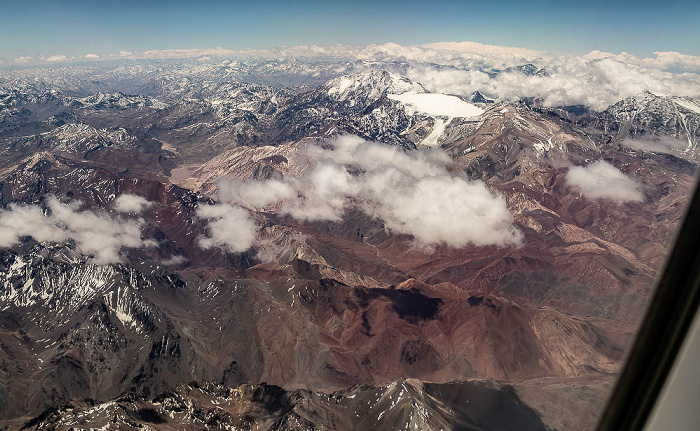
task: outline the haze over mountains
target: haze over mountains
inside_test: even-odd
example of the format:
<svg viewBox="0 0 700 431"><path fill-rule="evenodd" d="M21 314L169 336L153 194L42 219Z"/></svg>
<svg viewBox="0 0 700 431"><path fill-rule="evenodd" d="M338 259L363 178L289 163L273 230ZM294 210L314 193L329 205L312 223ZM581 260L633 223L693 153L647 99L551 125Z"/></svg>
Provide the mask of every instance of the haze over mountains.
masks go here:
<svg viewBox="0 0 700 431"><path fill-rule="evenodd" d="M641 61L603 56L513 63L513 52L464 55L458 49L392 47L363 47L374 56L357 61L328 54L282 59L118 61L44 69L5 70L0 80L0 427L34 429L111 428L120 429L462 429L591 430L658 277L693 186L700 154L700 82L696 74L652 70ZM619 73L597 74L613 65Z"/></svg>

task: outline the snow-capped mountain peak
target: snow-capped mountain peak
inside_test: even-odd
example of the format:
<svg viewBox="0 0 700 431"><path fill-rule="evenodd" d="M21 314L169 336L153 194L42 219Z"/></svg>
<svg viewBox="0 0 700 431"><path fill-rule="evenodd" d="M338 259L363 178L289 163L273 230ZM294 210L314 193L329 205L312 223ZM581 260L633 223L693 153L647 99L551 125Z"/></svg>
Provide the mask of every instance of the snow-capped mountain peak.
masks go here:
<svg viewBox="0 0 700 431"><path fill-rule="evenodd" d="M700 138L700 101L689 97L659 95L651 92L646 91L640 94L627 98L612 105L602 113L602 118L619 122L621 132L634 136L666 134L678 140L687 142L685 151L689 152L696 148Z"/></svg>
<svg viewBox="0 0 700 431"><path fill-rule="evenodd" d="M351 98L357 98L358 96L365 100L376 100L388 93L393 94L416 93L425 93L426 91L423 86L410 80L406 77L383 70L370 70L372 71L351 75L345 75L328 81L323 87L329 96L336 101L345 101Z"/></svg>
<svg viewBox="0 0 700 431"><path fill-rule="evenodd" d="M109 93L99 92L95 94L78 100L81 103L86 107L97 108L138 109L149 108L157 110L165 109L168 105L151 97L140 95L127 95L121 92Z"/></svg>

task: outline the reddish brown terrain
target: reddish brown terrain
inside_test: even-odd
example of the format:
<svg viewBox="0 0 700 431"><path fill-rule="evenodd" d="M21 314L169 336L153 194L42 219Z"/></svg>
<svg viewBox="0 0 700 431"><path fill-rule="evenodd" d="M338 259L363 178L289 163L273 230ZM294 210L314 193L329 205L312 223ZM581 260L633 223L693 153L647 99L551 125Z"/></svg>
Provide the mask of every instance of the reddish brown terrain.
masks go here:
<svg viewBox="0 0 700 431"><path fill-rule="evenodd" d="M147 425L156 429L484 429L590 429L611 387L661 270L695 182L697 155L644 151L621 145L612 113L573 122L549 109L532 107L523 102L479 103L484 112L477 117L448 119L439 140L440 176L469 184L482 184L493 199L502 199L519 241L481 244L420 243L406 230L398 230L359 193L344 201L340 217L315 220L298 216L280 198L256 207L222 197L233 185L274 180L284 184L305 184L288 199L308 192L315 169L326 161L309 156L320 148L338 155L337 136L350 133L397 148L420 161L417 148L438 120L428 115L410 112L386 95L401 84L393 74L376 70L356 77L355 93L337 96L333 80L317 88L283 89L254 84L230 97L228 110L196 98L163 103L154 96L96 95L91 99L44 94L6 104L0 136L0 225L9 231L18 225L1 224L18 208L40 208L44 218L58 211L52 200L83 203L73 214L92 214L117 226L137 222L142 242L139 246L122 245L116 261L96 264L81 233L87 228L56 224L71 233L62 241L40 240L37 224L0 249L0 427L36 429L98 428L112 422L122 430ZM637 185L632 199L593 198L569 180L571 169L603 160ZM256 239L242 251L223 241L208 247L202 238L217 240L213 216L203 216L202 208L225 208L229 200L252 221ZM355 182L371 174L366 161L338 161L342 173ZM120 196L145 198L143 206L120 214ZM248 221L234 220L220 234L222 238L243 228Z"/></svg>

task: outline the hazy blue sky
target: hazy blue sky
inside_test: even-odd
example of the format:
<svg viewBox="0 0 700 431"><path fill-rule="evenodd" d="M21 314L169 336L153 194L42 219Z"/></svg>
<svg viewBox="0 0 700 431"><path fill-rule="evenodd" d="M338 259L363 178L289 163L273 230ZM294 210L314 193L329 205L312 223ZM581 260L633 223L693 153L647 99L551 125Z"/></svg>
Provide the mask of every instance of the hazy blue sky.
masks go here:
<svg viewBox="0 0 700 431"><path fill-rule="evenodd" d="M155 49L224 47L228 49L265 48L306 44L360 44L393 42L406 45L445 41L473 41L481 43L574 53L584 53L595 49L612 52L626 51L639 56L650 56L653 51L675 51L700 56L700 1L497 1L377 1L303 1L251 1L243 3L228 1L180 1L90 0L35 1L0 0L0 58L10 59L20 56L56 55L79 56L88 53L107 54L122 51L141 51Z"/></svg>

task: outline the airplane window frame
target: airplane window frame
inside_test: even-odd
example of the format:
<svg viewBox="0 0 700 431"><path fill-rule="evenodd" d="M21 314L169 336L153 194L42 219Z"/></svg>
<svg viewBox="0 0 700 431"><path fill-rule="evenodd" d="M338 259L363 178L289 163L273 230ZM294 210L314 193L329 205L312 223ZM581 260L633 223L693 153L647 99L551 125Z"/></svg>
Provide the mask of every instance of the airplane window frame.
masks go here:
<svg viewBox="0 0 700 431"><path fill-rule="evenodd" d="M626 360L597 426L597 431L643 431L649 421L675 363L691 328L700 303L700 186L696 177L696 187L664 269L633 343L628 350Z"/></svg>

